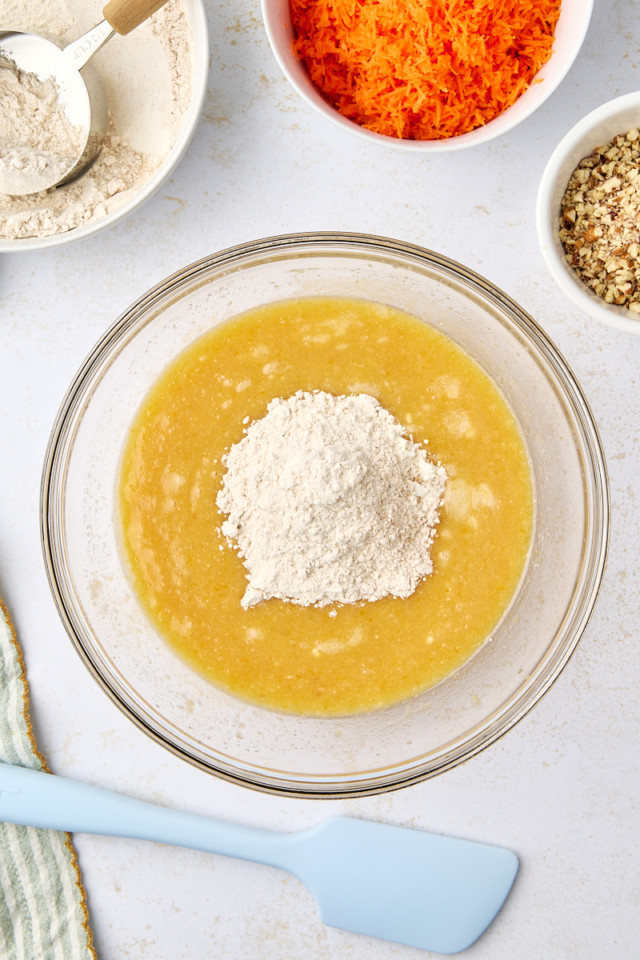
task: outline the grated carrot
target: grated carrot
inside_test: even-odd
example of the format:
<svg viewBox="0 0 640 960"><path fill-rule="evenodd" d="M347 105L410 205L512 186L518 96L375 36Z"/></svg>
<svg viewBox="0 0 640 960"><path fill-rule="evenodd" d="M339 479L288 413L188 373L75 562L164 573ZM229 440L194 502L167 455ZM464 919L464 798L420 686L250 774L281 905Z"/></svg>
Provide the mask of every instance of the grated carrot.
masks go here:
<svg viewBox="0 0 640 960"><path fill-rule="evenodd" d="M339 113L370 130L398 138L422 140L441 139L461 135L487 123L509 107L529 86L542 65L550 58L561 0L290 0L295 52L304 63L315 86Z"/></svg>

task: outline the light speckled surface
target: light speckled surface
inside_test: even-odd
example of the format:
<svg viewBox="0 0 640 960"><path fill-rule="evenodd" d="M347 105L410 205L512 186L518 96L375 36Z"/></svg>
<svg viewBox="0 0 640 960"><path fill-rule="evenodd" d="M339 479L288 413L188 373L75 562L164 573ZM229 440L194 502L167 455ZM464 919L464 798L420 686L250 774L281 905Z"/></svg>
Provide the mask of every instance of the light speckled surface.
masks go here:
<svg viewBox="0 0 640 960"><path fill-rule="evenodd" d="M639 824L640 658L638 654L638 374L640 338L598 326L575 310L547 277L534 234L536 184L553 146L577 119L602 102L640 86L640 9L626 0L598 0L584 49L566 80L541 110L510 134L482 148L430 159L366 145L328 124L290 90L270 54L256 1L223 6L207 0L212 57L209 90L201 126L172 180L135 215L83 244L0 258L0 591L12 613L25 652L38 743L56 772L120 789L153 801L280 829L300 827L339 811L502 844L517 850L523 864L515 888L494 926L467 954L470 960L627 959L636 955L640 935ZM225 246L277 233L324 228L378 233L429 246L481 272L520 302L547 329L578 376L600 427L609 465L613 511L610 555L600 598L582 643L559 680L528 717L497 744L453 772L399 793L348 802L295 801L268 797L222 783L172 757L131 725L101 692L72 649L50 599L40 552L38 514L40 471L52 419L74 372L104 329L141 293L175 269ZM80 837L76 838L100 960L184 960L197 956L247 960L303 957L307 960L405 960L427 954L322 927L308 893L297 881L267 868L133 841Z"/></svg>

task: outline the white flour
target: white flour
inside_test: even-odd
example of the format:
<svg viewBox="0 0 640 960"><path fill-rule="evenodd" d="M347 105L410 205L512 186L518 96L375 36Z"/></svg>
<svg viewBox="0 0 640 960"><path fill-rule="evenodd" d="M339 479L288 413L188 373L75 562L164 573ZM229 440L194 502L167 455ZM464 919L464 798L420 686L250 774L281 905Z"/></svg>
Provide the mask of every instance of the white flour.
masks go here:
<svg viewBox="0 0 640 960"><path fill-rule="evenodd" d="M29 196L19 197L0 195L0 237L7 239L48 236L68 231L99 219L116 210L143 186L166 157L174 143L191 96L191 35L182 0L169 0L168 4L128 36L116 36L92 59L107 91L111 120L102 150L96 162L78 179L66 185ZM12 27L42 34L62 46L77 38L102 19L103 2L93 0L0 0L0 28Z"/></svg>
<svg viewBox="0 0 640 960"><path fill-rule="evenodd" d="M248 426L245 437L231 447L224 460L227 469L216 504L227 516L221 531L236 546L248 572L248 586L241 603L244 609L273 596L304 606L374 600L387 596L408 597L432 570L430 551L446 481L445 469L430 462L424 449L406 436L401 425L374 398L366 394L339 397L321 391L272 400L264 417Z"/></svg>
<svg viewBox="0 0 640 960"><path fill-rule="evenodd" d="M0 55L0 169L3 187L9 193L30 193L42 186L59 181L70 169L83 150L86 134L82 128L72 125L59 99L59 90L52 78L42 80L35 74L19 69L13 60Z"/></svg>

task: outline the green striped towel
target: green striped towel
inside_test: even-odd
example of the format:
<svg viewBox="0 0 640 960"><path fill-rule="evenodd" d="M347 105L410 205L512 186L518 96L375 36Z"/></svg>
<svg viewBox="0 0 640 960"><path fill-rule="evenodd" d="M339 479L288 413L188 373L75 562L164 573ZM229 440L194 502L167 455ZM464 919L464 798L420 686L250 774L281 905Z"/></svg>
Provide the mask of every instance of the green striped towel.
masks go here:
<svg viewBox="0 0 640 960"><path fill-rule="evenodd" d="M46 830L0 823L0 956L5 960L95 960L84 891L81 883L76 855L68 834ZM6 608L0 599L0 761L46 771L46 762L38 750L32 733L28 708L28 690L22 654Z"/></svg>

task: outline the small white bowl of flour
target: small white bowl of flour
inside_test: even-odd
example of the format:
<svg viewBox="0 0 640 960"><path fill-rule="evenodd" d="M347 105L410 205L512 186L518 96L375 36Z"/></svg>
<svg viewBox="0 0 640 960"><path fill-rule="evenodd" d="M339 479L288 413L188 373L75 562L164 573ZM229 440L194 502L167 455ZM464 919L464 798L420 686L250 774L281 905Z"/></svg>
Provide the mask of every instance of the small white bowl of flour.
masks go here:
<svg viewBox="0 0 640 960"><path fill-rule="evenodd" d="M29 196L0 195L0 251L11 252L46 248L88 237L125 217L146 201L172 172L184 154L199 121L207 85L208 49L206 20L202 0L171 0L129 36L117 36L92 59L104 85L109 99L110 122L99 158L84 174L69 184ZM0 0L0 29L12 28L40 34L63 47L102 20L103 0L29 0ZM9 100L3 105L3 89L0 83L0 123L12 123Z"/></svg>

